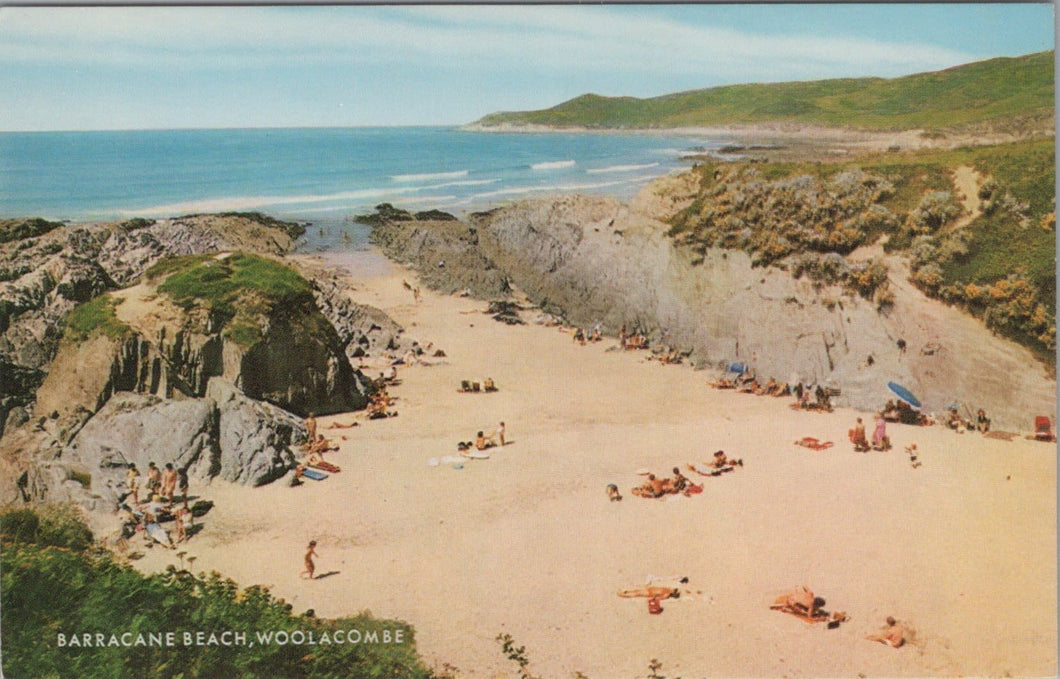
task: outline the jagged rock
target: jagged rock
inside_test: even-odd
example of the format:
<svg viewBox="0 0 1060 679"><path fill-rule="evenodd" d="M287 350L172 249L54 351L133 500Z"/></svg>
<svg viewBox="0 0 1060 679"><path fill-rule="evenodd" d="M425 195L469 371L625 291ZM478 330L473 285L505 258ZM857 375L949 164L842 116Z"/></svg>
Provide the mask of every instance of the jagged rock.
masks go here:
<svg viewBox="0 0 1060 679"><path fill-rule="evenodd" d="M295 466L295 459L290 447L305 440L305 430L301 419L275 406L249 399L232 384L222 379L210 379L206 396L215 402L219 412L218 444L221 452L219 476L225 480L252 485L260 485L280 478Z"/></svg>

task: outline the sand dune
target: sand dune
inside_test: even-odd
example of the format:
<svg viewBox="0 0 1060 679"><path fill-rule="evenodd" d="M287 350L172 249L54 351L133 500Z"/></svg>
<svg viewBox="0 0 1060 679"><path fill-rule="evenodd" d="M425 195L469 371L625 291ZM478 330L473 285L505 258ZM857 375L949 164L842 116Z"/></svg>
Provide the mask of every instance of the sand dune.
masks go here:
<svg viewBox="0 0 1060 679"><path fill-rule="evenodd" d="M384 309L414 337L446 350L434 365L401 368L396 418L367 422L360 413L321 419L321 425L357 420L355 429L323 430L341 443L330 459L344 470L325 481L292 488L277 483L257 490L217 483L204 493L218 504L188 548L200 570L216 569L242 584L265 584L300 609L331 617L360 611L407 620L416 627L418 648L432 663L456 666L460 677L515 677L516 665L503 657L495 637L506 632L527 649L531 672L542 677L630 677L646 675L651 658L659 659L667 676L817 677L1002 675L1047 676L1056 674L1056 447L1021 439L1006 442L941 429L890 425L895 451L854 454L845 436L858 413L841 409L829 415L791 411L788 398L757 397L710 389L706 373L647 361L644 353L607 351L613 340L582 347L556 328L498 324L483 313L483 302L425 292L418 305L400 282L412 273L375 260L351 292L356 300ZM717 448L744 460L746 466L719 477L703 477L703 494L660 501L631 496L640 467L666 474L673 466L708 459ZM775 595L803 583L852 619L833 631L768 609ZM427 460L456 454L455 444L505 420L511 443L484 461L430 467ZM616 597L621 588L643 585L650 574L688 576L687 593L650 616L644 600ZM861 638L878 630L889 614L916 630L909 646L894 650ZM318 541L320 581L299 580L303 549L310 538ZM492 376L501 390L493 394L458 394L459 381ZM174 553L154 550L138 563L152 571L176 561ZM792 444L805 435L836 442L829 450L812 451ZM915 441L921 450L922 467L913 469L902 449ZM608 502L606 484L617 483L626 499Z"/></svg>

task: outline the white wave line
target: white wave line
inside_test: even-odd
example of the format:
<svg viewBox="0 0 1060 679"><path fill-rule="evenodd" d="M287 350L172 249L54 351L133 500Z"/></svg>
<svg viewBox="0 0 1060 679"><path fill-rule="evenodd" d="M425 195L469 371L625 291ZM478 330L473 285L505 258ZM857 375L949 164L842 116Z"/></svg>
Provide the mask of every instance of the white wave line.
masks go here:
<svg viewBox="0 0 1060 679"><path fill-rule="evenodd" d="M556 161L536 163L530 166L532 170L546 170L561 169L574 166L577 162L574 160L565 160L561 161Z"/></svg>
<svg viewBox="0 0 1060 679"><path fill-rule="evenodd" d="M629 172L653 168L659 166L659 163L655 162L656 163L644 164L619 165L601 168L595 168L586 170L586 174L597 174L610 173Z"/></svg>
<svg viewBox="0 0 1060 679"><path fill-rule="evenodd" d="M391 181L404 183L438 179L450 179L469 176L469 170L464 169L459 171L435 173L409 174L395 175L390 177Z"/></svg>

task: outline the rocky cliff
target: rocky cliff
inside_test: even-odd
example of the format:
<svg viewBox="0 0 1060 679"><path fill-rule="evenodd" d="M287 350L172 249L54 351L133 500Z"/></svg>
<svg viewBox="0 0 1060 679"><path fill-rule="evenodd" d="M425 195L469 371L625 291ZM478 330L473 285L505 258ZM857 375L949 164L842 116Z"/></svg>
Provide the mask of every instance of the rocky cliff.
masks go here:
<svg viewBox="0 0 1060 679"><path fill-rule="evenodd" d="M1055 380L1031 352L991 333L982 324L939 301L928 299L905 280L909 271L902 259L858 249L842 260L853 268L869 254L884 262L894 298L884 307L843 286L796 278L777 267L755 266L747 252L734 249L688 247L669 236L670 225L658 220L687 206L693 197L685 180L675 179L656 184L629 206L608 198L571 196L528 201L476 216L463 229L474 233L476 253L464 259L479 258L546 310L584 327L599 323L613 334L623 325L644 330L655 344L666 344L689 353L696 367L717 369L733 361L751 362L760 377L823 383L841 390L840 403L867 410L878 409L890 396L884 385L893 379L918 393L928 411L942 411L953 401L990 412L998 426L1026 431L1036 413L1051 413L1055 408ZM403 221L377 228L376 243L402 245L402 257L437 275L433 241L441 236L434 224ZM463 282L468 275L449 271L453 282Z"/></svg>
<svg viewBox="0 0 1060 679"><path fill-rule="evenodd" d="M74 500L90 509L112 509L125 464L171 463L202 482L216 479L256 485L277 479L294 466L292 446L304 440L303 415L356 410L365 406L368 380L351 366L350 359L403 348L410 343L399 326L380 311L353 302L341 273L297 260L298 271L277 257L293 248L292 234L265 216L203 215L175 220L66 227L0 229L0 236L15 234L0 250L10 269L0 290L2 395L9 426L0 439L0 502ZM228 251L230 245L251 246L257 254Z"/></svg>

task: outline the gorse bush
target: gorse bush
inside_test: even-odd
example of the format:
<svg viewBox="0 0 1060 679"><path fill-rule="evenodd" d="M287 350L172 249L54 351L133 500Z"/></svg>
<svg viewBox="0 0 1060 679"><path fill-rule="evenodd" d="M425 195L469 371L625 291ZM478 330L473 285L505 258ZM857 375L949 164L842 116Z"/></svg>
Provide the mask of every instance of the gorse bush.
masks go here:
<svg viewBox="0 0 1060 679"><path fill-rule="evenodd" d="M375 619L367 614L329 620L294 614L290 605L271 595L266 587L242 588L217 574L196 575L170 567L164 574L146 576L118 562L106 551L91 547L82 537L89 531L71 509L46 510L20 510L0 516L4 544L0 554L0 593L5 615L2 633L4 675L12 677L269 677L296 678L337 677L424 678L432 676L415 652L412 628L405 623ZM227 631L230 645L209 642L211 632L217 635ZM158 635L159 643L134 643L139 635ZM72 635L91 634L90 644L72 643ZM173 632L173 645L164 642L166 632ZM335 639L348 637L358 642L335 643ZM198 645L197 632L203 632L203 645ZM234 633L245 634L243 644ZM104 634L101 646L95 634Z"/></svg>

